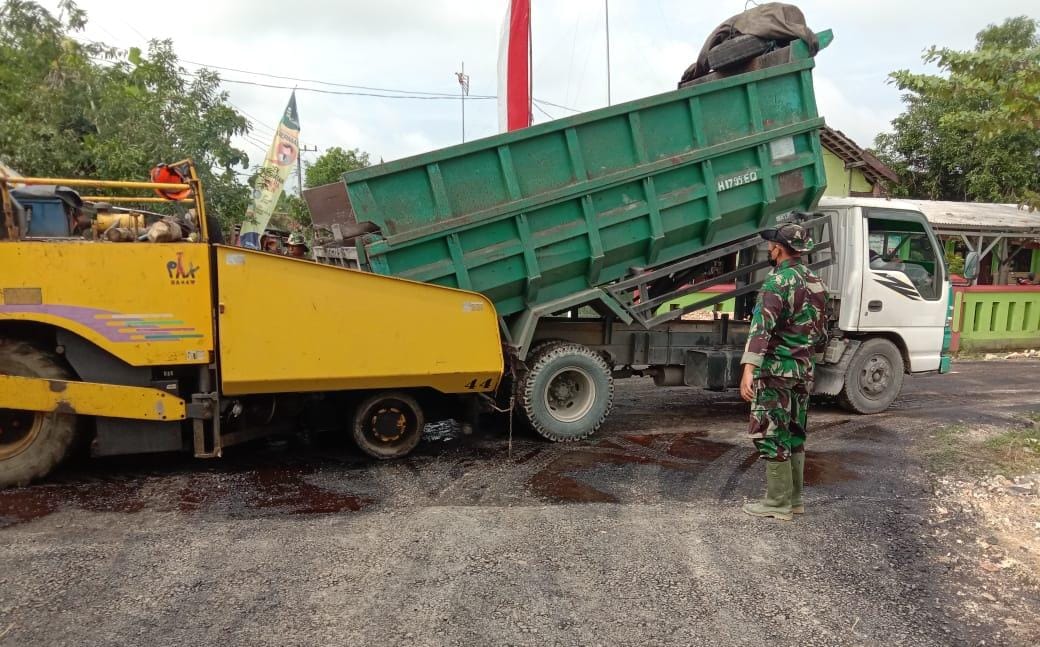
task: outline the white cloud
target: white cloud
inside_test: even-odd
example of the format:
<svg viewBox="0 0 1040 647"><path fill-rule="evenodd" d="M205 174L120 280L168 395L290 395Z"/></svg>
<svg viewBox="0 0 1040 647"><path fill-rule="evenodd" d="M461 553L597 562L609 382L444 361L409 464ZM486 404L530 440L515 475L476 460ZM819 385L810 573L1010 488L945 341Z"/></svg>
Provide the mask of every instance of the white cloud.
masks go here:
<svg viewBox="0 0 1040 647"><path fill-rule="evenodd" d="M464 60L474 95L495 94L498 41L506 0L378 0L259 2L252 0L181 0L177 5L178 20L156 19L155 4L111 0L79 0L91 19L87 36L122 46L141 45L149 37L171 37L182 59L273 74L377 87L452 93L459 92L454 74ZM885 82L889 72L902 68L922 70L921 51L934 44L971 48L977 30L1016 14L1038 15L1035 0L1011 0L928 2L805 0L799 3L813 29L834 28L835 42L817 57L816 83L820 108L827 121L866 147L902 108L897 90ZM708 3L683 0L610 0L612 93L615 103L672 89L710 31L725 18L744 9L745 0ZM393 159L461 141L460 106L457 100L401 100L298 92L303 142L324 149L334 146L365 149L375 158ZM584 110L607 104L603 0L533 0L534 97ZM289 90L226 83L232 102L262 123L252 136L266 144L289 95ZM496 101L472 100L466 104L466 140L494 134L497 130ZM221 71L223 78L291 86L297 82ZM246 144L254 161L263 157L258 145ZM554 118L571 114L566 110L544 106ZM299 82L300 87L335 88ZM57 0L45 0L44 4L55 8ZM536 110L536 122L548 119Z"/></svg>
<svg viewBox="0 0 1040 647"><path fill-rule="evenodd" d="M898 108L886 110L880 107L860 104L849 98L842 90L840 86L827 76L817 73L814 77L814 85L818 109L821 115L825 116L828 126L842 131L864 148L872 146L875 135L889 128L889 123L898 113ZM840 115L840 120L834 120L833 115Z"/></svg>

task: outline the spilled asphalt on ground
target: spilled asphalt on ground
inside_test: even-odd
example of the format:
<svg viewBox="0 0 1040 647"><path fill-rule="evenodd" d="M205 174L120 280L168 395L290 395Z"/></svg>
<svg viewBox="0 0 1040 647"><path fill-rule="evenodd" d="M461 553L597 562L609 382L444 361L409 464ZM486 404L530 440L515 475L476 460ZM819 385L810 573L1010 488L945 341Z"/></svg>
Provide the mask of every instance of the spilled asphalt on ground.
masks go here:
<svg viewBox="0 0 1040 647"><path fill-rule="evenodd" d="M356 644L475 645L662 645L666 644L901 645L1035 644L1027 617L1039 617L1037 591L1022 587L989 614L974 614L963 593L974 585L942 562L949 547L930 530L931 483L920 447L931 429L951 423L1003 424L1022 412L1040 410L1040 362L958 362L953 375L908 379L902 399L886 414L861 418L824 405L813 409L807 462L808 514L791 523L756 520L740 513L740 503L761 493L763 473L743 435L746 406L735 393L713 394L688 389L656 389L645 379L619 383L615 412L601 433L583 444L554 445L499 429L462 437L436 430L411 458L375 464L348 448L290 443L239 448L219 463L154 457L89 462L35 487L0 492L0 645L279 645ZM1021 621L1011 631L1004 615Z"/></svg>

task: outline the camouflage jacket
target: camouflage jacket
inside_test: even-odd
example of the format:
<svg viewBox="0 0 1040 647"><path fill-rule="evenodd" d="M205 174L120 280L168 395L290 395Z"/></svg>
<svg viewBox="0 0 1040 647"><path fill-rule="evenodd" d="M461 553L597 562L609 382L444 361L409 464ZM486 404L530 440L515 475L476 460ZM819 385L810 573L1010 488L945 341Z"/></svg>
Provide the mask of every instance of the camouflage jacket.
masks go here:
<svg viewBox="0 0 1040 647"><path fill-rule="evenodd" d="M823 351L827 341L826 316L827 290L822 280L798 260L785 260L769 275L761 288L750 326L749 336L741 363L756 366L755 374L798 378L812 381L814 353Z"/></svg>

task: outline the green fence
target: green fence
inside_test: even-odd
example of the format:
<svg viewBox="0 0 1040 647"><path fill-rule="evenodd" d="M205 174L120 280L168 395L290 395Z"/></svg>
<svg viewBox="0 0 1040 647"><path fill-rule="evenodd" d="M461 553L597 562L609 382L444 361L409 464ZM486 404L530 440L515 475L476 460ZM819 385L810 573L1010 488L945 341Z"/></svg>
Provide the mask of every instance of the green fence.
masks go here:
<svg viewBox="0 0 1040 647"><path fill-rule="evenodd" d="M971 352L1033 349L1040 348L1040 286L974 286L956 288L954 300L953 343L951 350Z"/></svg>
<svg viewBox="0 0 1040 647"><path fill-rule="evenodd" d="M672 310L682 309L689 305L703 301L714 297L718 294L737 289L734 284L714 286L703 291L686 295L665 303L658 308L654 315L660 315ZM713 312L733 314L735 304L733 299L729 299L714 306L691 313L690 319L713 319Z"/></svg>

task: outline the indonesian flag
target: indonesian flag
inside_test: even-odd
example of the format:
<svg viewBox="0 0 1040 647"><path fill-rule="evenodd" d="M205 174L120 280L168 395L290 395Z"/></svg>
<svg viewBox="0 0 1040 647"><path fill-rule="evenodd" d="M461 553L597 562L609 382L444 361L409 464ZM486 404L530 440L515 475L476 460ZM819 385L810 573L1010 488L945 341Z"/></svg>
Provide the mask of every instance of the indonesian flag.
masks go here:
<svg viewBox="0 0 1040 647"><path fill-rule="evenodd" d="M510 131L531 126L530 57L530 0L507 0L507 10L501 33L498 66L498 98L500 131Z"/></svg>

